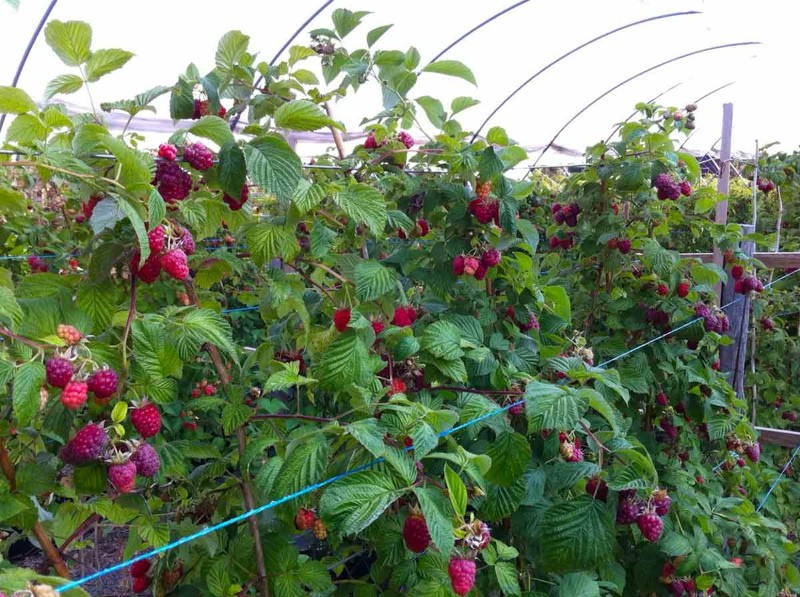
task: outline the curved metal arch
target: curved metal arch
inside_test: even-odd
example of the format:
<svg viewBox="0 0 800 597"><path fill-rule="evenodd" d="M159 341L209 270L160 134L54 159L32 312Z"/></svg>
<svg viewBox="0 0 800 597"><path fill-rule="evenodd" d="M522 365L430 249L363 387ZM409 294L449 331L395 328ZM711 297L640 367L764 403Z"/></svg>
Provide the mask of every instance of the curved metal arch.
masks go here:
<svg viewBox="0 0 800 597"><path fill-rule="evenodd" d="M639 25L658 20L680 16L687 16L691 15L702 14L700 11L683 11L654 16L640 20L615 28L585 42L563 54L542 68L520 85L505 98L487 117L478 128L470 139L470 143L474 142L481 131L498 111L520 91L540 75L564 59L586 47L609 36L619 32Z"/></svg>
<svg viewBox="0 0 800 597"><path fill-rule="evenodd" d="M738 42L709 47L683 54L670 59L643 70L628 78L609 89L585 106L565 123L552 139L545 146L531 167L535 167L546 152L555 142L558 137L562 132L588 109L614 91L628 83L652 71L664 66L689 57L707 52L734 47L739 47L753 45L760 45L761 42L747 41L749 42Z"/></svg>

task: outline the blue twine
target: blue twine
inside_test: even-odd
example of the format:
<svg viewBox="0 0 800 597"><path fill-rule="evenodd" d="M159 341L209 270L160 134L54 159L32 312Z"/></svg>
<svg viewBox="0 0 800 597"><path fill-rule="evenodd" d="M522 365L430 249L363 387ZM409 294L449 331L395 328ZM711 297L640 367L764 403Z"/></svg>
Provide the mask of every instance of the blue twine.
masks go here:
<svg viewBox="0 0 800 597"><path fill-rule="evenodd" d="M227 527L243 521L250 517L286 503L370 468L385 461L382 457L353 469L344 472L253 509L162 546L138 555L126 561L95 572L87 576L62 585L58 591L67 591L99 578L125 569L135 563L155 556ZM526 400L522 399L486 413L481 416L439 433L438 437L445 437L488 419L506 411L513 407L524 404ZM685 323L677 328L648 341L602 363L597 367L603 367L610 363L620 359L699 321L700 317ZM760 505L757 511L761 508L795 457L800 451L800 444L791 458L787 463ZM800 270L796 270L766 285L766 289ZM723 310L745 298L741 297L719 308ZM253 309L258 307L243 307L242 310ZM413 445L403 449L407 451L413 449ZM464 388L465 393L470 390Z"/></svg>
<svg viewBox="0 0 800 597"><path fill-rule="evenodd" d="M220 313L223 314L239 312L250 311L256 310L260 307L256 306L248 306L244 307L234 308L220 310Z"/></svg>
<svg viewBox="0 0 800 597"><path fill-rule="evenodd" d="M800 451L800 445L799 443L794 452L790 458L784 466L778 476L772 484L757 508L755 512L760 512L769 497L773 491L777 486L784 476L786 471Z"/></svg>

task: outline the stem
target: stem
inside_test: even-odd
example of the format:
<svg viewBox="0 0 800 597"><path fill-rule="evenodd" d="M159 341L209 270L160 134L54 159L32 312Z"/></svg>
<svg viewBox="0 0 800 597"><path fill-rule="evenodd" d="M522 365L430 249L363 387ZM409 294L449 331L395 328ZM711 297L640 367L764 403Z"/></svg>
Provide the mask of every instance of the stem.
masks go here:
<svg viewBox="0 0 800 597"><path fill-rule="evenodd" d="M98 514L92 513L82 522L68 538L64 541L58 551L63 555L70 544L87 532L88 528L100 520L101 518Z"/></svg>
<svg viewBox="0 0 800 597"><path fill-rule="evenodd" d="M19 342L27 345L40 351L48 350L55 347L51 345L44 343L40 343L18 335L12 332L6 328L0 328L0 335L5 336Z"/></svg>
<svg viewBox="0 0 800 597"><path fill-rule="evenodd" d="M343 160L345 156L345 151L340 131L335 126L328 126L332 134L334 142L336 146L338 154L340 160ZM324 102L323 106L328 118L333 119L333 114L328 102Z"/></svg>
<svg viewBox="0 0 800 597"><path fill-rule="evenodd" d="M264 414L254 415L249 418L252 421L277 419L296 420L301 420L322 423L329 423L334 421L334 419L330 418L299 414L283 413L277 413L275 414Z"/></svg>
<svg viewBox="0 0 800 597"><path fill-rule="evenodd" d="M259 593L261 597L270 597L270 593L263 550L257 516L253 515L248 518L248 523L254 542L255 559L258 578ZM204 348L209 355L218 375L225 394L226 394L231 378L226 368L223 360L216 346L208 342L204 344ZM255 503L248 471L241 471L242 478L240 482L245 509L249 511L255 509ZM247 439L244 425L236 431L238 450L240 458L244 455L247 445ZM192 304L199 307L199 300L192 280L187 280L184 284L187 294Z"/></svg>
<svg viewBox="0 0 800 597"><path fill-rule="evenodd" d="M39 167L56 172L84 180L95 181L99 180L116 186L124 190L124 185L113 179L98 176L94 174L84 174L50 165L44 162L22 161L14 162L0 162L0 166L9 167L25 166L32 167ZM101 188L99 185L93 184L97 188Z"/></svg>
<svg viewBox="0 0 800 597"><path fill-rule="evenodd" d="M124 387L127 380L128 374L127 343L136 311L137 297L137 276L131 275L130 302L129 310L122 337L122 382L121 386Z"/></svg>
<svg viewBox="0 0 800 597"><path fill-rule="evenodd" d="M46 555L49 561L59 576L66 579L70 579L70 573L60 553L42 525L38 520L33 527L33 533ZM0 469L8 481L10 489L13 493L16 489L16 476L14 467L7 450L4 441L0 438Z"/></svg>
<svg viewBox="0 0 800 597"><path fill-rule="evenodd" d="M307 274L303 272L291 263L286 263L284 264L291 268L299 274L308 282L317 288L324 293L327 298L333 303L335 302L332 296L324 287L317 283Z"/></svg>
<svg viewBox="0 0 800 597"><path fill-rule="evenodd" d="M344 284L349 284L349 281L334 270L323 264L318 262L311 261L299 260L307 263L311 265L319 268L326 272L340 281Z"/></svg>
<svg viewBox="0 0 800 597"><path fill-rule="evenodd" d="M511 395L520 396L525 393L521 390L484 390L473 388L441 385L439 386L431 387L430 390L444 390L472 393L484 395Z"/></svg>

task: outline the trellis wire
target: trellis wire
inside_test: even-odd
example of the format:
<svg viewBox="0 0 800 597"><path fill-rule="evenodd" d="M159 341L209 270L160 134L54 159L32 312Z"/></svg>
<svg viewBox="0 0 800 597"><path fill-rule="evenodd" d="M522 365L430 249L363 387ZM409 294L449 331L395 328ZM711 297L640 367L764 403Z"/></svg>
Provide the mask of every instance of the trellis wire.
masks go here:
<svg viewBox="0 0 800 597"><path fill-rule="evenodd" d="M800 445L799 443L792 455L780 472L779 476L774 481L761 501L755 511L759 513L766 503L767 500L784 476L787 470L800 451Z"/></svg>
<svg viewBox="0 0 800 597"><path fill-rule="evenodd" d="M205 536L243 521L251 517L284 504L378 465L386 461L381 457L353 469L341 473L258 507L174 541L155 549L140 554L128 560L100 570L82 578L71 581L61 586L58 591L68 591L96 579L125 569L135 563L155 556ZM522 405L526 402L524 398L496 409L437 434L441 438L446 437L505 412L513 407ZM655 341L666 338L684 327L701 320L697 318L684 325L599 364L597 368L602 368L611 363L646 347ZM766 285L765 289L770 287L796 273L792 272ZM742 298L739 298L720 308L725 309ZM413 445L402 449L407 452L413 449ZM469 388L464 388L464 393L469 393ZM799 445L795 455L800 449ZM784 469L788 468L788 462Z"/></svg>

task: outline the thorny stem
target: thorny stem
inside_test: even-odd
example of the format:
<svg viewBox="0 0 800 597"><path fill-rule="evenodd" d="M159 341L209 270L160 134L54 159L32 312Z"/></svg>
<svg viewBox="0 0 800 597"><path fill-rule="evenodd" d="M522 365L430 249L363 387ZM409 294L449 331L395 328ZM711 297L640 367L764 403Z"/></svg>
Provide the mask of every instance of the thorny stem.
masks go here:
<svg viewBox="0 0 800 597"><path fill-rule="evenodd" d="M263 550L257 516L253 515L248 518L248 524L254 543L254 553L258 579L259 593L261 597L270 597L270 593ZM224 362L216 346L210 343L205 343L204 348L209 355L219 377L223 390L226 394L231 379ZM244 505L247 510L255 510L255 501L253 495L251 482L247 471L242 471L241 486ZM247 439L244 425L236 430L237 441L240 458L244 455L247 445ZM192 281L188 279L184 284L187 294L192 304L199 306L198 296Z"/></svg>
<svg viewBox="0 0 800 597"><path fill-rule="evenodd" d="M91 513L62 544L59 549L59 551L62 555L65 554L66 550L71 543L86 533L89 528L90 527L102 518L96 513Z"/></svg>
<svg viewBox="0 0 800 597"><path fill-rule="evenodd" d="M122 357L122 387L127 382L128 372L127 343L136 311L137 299L137 277L131 274L130 301L129 310L124 329L121 343Z"/></svg>
<svg viewBox="0 0 800 597"><path fill-rule="evenodd" d="M0 335L5 336L19 342L27 345L40 351L46 350L50 348L54 348L55 346L44 343L40 343L18 335L12 332L6 328L0 328Z"/></svg>

